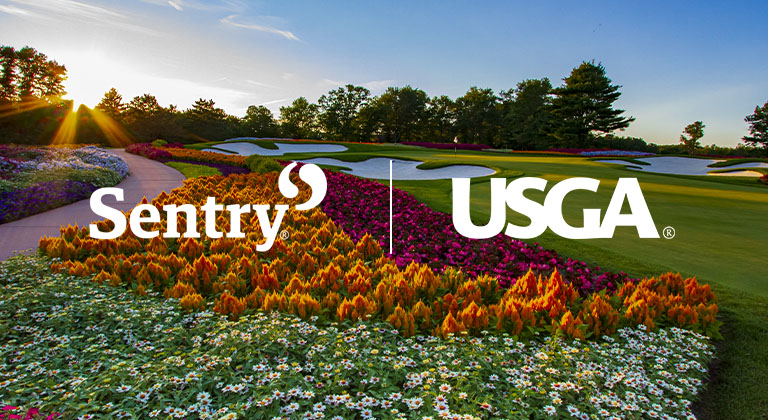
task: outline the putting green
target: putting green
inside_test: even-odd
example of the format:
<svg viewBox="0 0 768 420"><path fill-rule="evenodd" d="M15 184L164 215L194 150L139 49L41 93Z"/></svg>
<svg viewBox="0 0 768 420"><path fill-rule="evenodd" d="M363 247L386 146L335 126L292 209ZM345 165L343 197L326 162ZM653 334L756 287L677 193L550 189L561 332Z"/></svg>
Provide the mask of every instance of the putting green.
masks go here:
<svg viewBox="0 0 768 420"><path fill-rule="evenodd" d="M618 227L612 239L575 240L564 239L548 231L537 239L542 246L556 250L566 256L583 260L614 271L624 271L635 276L651 276L663 271L672 271L695 276L702 280L728 286L759 295L768 296L768 266L765 262L768 226L765 216L768 209L768 188L756 180L732 177L701 177L655 174L628 170L619 165L600 162L581 157L543 156L532 154L505 154L490 152L451 151L391 145L343 144L350 150L331 154L334 159L356 161L375 156L423 160L430 167L458 164L484 165L500 171L494 177L536 176L549 180L548 189L557 181L572 177L589 177L601 180L599 192L575 191L567 196L563 208L564 217L571 225L580 226L583 208L607 208L617 179L621 177L637 177L660 235L666 226L674 227L675 238L639 239L634 227ZM396 181L395 186L412 193L420 200L437 210L451 213L451 180L428 181ZM489 219L490 191L489 177L473 178L471 201L473 222L483 224ZM286 159L303 159L328 155L320 153L287 154ZM527 218L508 210L508 220L523 225L527 224ZM540 202L544 196L543 192L529 191L526 195Z"/></svg>

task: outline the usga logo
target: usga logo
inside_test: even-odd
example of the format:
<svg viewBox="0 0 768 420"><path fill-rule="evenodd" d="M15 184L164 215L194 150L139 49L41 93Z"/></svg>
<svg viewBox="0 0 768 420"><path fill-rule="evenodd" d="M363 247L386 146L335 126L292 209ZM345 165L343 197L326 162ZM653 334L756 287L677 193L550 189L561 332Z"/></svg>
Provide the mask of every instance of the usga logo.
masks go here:
<svg viewBox="0 0 768 420"><path fill-rule="evenodd" d="M232 238L244 238L244 234L240 229L240 215L249 213L252 209L256 212L261 230L266 240L263 244L257 245L256 250L262 252L269 250L272 246L280 229L281 222L289 207L286 203L274 205L275 210L274 221L270 222L268 214L270 204L218 205L214 197L207 197L206 203L201 208L205 216L205 233L210 238L220 238L224 236ZM93 239L115 239L126 231L126 217L122 212L103 204L102 200L105 195L114 195L117 201L124 201L123 189L117 188L101 188L93 193L90 199L90 205L93 212L112 221L115 227L111 232L101 232L95 224L89 225L89 234ZM179 238L177 214L183 212L187 221L186 231L182 236L186 238L199 238L200 234L197 230L197 209L190 204L177 205L173 204L161 207L167 214L167 231L163 234L163 238ZM312 193L308 201L294 207L301 211L312 209L324 199L327 191L327 180L322 170L314 164L305 164L299 169L298 174L301 180L310 186ZM137 205L131 212L129 223L131 231L139 238L149 239L156 237L160 234L157 230L145 231L141 225L143 223L157 223L161 221L159 210L151 204ZM297 165L295 161L282 170L278 180L278 189L285 198L295 198L299 191L289 178L290 172ZM230 232L223 233L216 230L215 222L217 218L216 213L226 209L230 214ZM148 212L149 216L142 216L143 212Z"/></svg>
<svg viewBox="0 0 768 420"><path fill-rule="evenodd" d="M601 223L600 209L583 209L584 227L572 227L563 219L562 208L563 200L568 193L575 190L597 191L600 181L592 178L570 178L555 184L548 193L543 204L530 200L524 196L524 192L529 189L544 191L548 181L543 179L532 177L522 177L509 183L503 178L491 178L491 215L488 224L484 226L475 226L470 219L470 178L453 178L453 223L458 233L470 238L479 239L489 238L500 233L505 228L507 207L530 218L531 222L529 226L517 226L510 223L506 224L505 234L511 237L521 239L531 239L539 236L549 227L554 233L564 238L575 239L612 238L616 226L635 226L640 238L660 238L636 178L623 178L619 179L604 217ZM620 213L625 199L628 203L631 211L628 215Z"/></svg>

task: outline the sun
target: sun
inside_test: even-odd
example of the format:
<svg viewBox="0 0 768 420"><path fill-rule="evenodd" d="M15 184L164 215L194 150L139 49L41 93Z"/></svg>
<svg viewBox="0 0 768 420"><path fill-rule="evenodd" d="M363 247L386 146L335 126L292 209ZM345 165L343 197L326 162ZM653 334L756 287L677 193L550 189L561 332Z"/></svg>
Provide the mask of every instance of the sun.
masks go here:
<svg viewBox="0 0 768 420"><path fill-rule="evenodd" d="M126 72L125 67L114 62L105 54L95 51L77 51L63 54L58 60L66 65L67 71L67 78L64 83L66 94L63 99L73 100L73 109L77 110L81 104L93 109L99 103L105 92L122 79Z"/></svg>

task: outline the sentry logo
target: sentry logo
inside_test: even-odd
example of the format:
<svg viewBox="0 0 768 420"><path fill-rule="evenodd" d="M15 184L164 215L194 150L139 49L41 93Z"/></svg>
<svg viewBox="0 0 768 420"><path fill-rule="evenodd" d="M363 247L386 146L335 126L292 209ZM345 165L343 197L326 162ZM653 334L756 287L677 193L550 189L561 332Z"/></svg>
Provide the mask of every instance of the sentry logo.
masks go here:
<svg viewBox="0 0 768 420"><path fill-rule="evenodd" d="M258 220L265 242L256 246L256 250L262 252L270 250L278 234L285 213L290 207L286 204L278 204L274 206L274 221L269 221L270 204L218 205L214 197L207 197L206 203L201 208L205 218L205 230L206 236L213 239L225 236L231 238L244 238L245 234L240 229L240 215L248 213L252 210L256 212ZM132 210L128 221L122 212L104 204L102 200L105 195L113 195L119 203L125 200L122 188L101 188L93 193L90 199L91 210L97 215L111 220L115 227L111 232L101 232L96 224L89 225L89 234L94 239L115 239L125 232L127 223L135 236L148 240L157 236L161 233L157 230L145 231L141 223L159 223L161 219L159 210L153 205L149 204L138 205ZM163 238L199 238L200 234L197 230L197 209L190 204L176 205L163 205L162 210L167 213L167 231L163 233ZM308 201L295 206L296 210L303 211L310 210L322 202L327 192L327 180L322 170L314 164L304 164L298 171L299 178L310 187L312 192ZM298 164L294 162L284 168L278 179L278 187L281 194L288 199L296 197L300 190L290 181L290 172ZM216 230L217 212L226 211L230 212L230 232L220 232ZM178 213L185 213L186 230L182 236L178 231ZM146 211L149 216L143 216Z"/></svg>
<svg viewBox="0 0 768 420"><path fill-rule="evenodd" d="M491 214L489 222L484 226L477 226L472 223L470 216L470 178L453 178L453 224L459 234L474 239L482 239L492 237L504 231L506 235L519 239L530 239L538 237L549 227L555 234L568 239L612 238L617 226L635 226L640 238L659 238L659 235L636 178L620 178L601 222L601 209L583 209L584 227L573 227L565 221L562 212L562 204L567 194L575 190L597 191L600 181L592 178L572 178L564 180L554 185L547 194L543 204L526 198L524 192L530 189L544 191L548 181L543 179L532 177L522 177L509 183L503 178L491 178ZM518 226L506 222L506 211L507 207L529 218L532 222L527 226ZM622 214L621 209L626 200L631 210L629 214Z"/></svg>

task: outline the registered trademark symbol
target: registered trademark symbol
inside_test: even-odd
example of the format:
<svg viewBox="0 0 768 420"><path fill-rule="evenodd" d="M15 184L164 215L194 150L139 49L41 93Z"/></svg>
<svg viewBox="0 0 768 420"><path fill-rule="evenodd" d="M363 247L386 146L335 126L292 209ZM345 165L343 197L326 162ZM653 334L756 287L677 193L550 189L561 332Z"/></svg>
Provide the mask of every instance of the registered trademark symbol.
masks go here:
<svg viewBox="0 0 768 420"><path fill-rule="evenodd" d="M667 239L672 239L674 238L676 233L674 228L670 226L668 226L664 228L663 232L663 236Z"/></svg>
<svg viewBox="0 0 768 420"><path fill-rule="evenodd" d="M279 235L282 240L288 240L290 236L289 232L286 230L282 230Z"/></svg>

